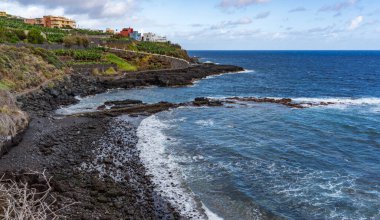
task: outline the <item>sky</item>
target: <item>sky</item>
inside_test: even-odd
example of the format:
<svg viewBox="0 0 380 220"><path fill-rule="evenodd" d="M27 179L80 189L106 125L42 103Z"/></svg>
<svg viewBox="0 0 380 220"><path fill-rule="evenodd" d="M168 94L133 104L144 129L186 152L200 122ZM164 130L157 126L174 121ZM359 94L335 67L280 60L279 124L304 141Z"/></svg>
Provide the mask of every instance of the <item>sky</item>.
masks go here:
<svg viewBox="0 0 380 220"><path fill-rule="evenodd" d="M380 50L380 0L90 0L0 0L0 11L4 10L11 14L29 18L47 15L62 15L76 20L80 28L104 29L111 28L119 30L124 27L132 27L141 32L152 32L166 36L173 42L181 44L185 49L194 50Z"/></svg>

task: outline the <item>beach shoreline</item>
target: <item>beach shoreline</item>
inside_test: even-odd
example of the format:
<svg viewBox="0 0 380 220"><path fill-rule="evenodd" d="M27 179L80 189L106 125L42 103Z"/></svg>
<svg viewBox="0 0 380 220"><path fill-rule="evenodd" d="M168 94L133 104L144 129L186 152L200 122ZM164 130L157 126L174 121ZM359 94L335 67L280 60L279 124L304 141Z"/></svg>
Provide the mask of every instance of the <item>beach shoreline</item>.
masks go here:
<svg viewBox="0 0 380 220"><path fill-rule="evenodd" d="M152 177L147 174L146 169L141 160L137 146L138 140L136 135L137 127L129 122L120 120L114 115L110 115L62 117L55 115L54 110L78 102L77 97L92 95L116 88L131 88L155 85L160 86L183 86L208 76L228 72L238 72L243 68L232 66L218 66L209 64L182 70L166 72L148 72L141 75L129 75L123 79L101 78L95 78L88 74L75 74L51 87L46 87L27 95L17 97L23 109L31 115L32 120L21 141L0 159L0 173L5 174L12 179L19 179L28 175L28 171L46 172L48 176L52 178L52 195L56 200L52 207L53 210L61 210L59 214L72 218L92 219L96 218L123 219L143 218L148 219L175 219L186 218L165 199L156 192L156 187L152 182ZM40 184L32 179L25 178L31 187ZM152 114L156 112L147 113L143 107L139 112L143 115ZM158 111L168 110L159 108Z"/></svg>

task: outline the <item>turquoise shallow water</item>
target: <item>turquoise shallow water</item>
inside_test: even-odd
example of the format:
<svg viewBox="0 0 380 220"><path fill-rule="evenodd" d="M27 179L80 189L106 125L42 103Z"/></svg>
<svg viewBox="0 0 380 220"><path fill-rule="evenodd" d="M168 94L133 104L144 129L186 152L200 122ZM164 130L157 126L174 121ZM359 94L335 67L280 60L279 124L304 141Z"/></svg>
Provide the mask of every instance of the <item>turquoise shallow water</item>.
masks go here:
<svg viewBox="0 0 380 220"><path fill-rule="evenodd" d="M176 174L182 183L174 187L162 187L170 196L179 198L178 194L189 193L197 203L201 202L217 215L226 219L246 219L265 218L264 212L291 219L380 219L380 52L352 51L336 51L332 52L320 51L260 51L193 51L192 54L203 57L203 61L240 65L249 70L243 73L217 76L200 81L192 87L178 88L153 88L129 90L118 90L83 99L78 105L65 109L65 111L76 111L97 106L107 100L138 99L148 102L168 101L173 102L189 101L199 96L216 97L246 96L292 98L298 101L318 102L323 101L336 102L332 106L303 109L291 109L280 105L246 103L228 108L183 108L161 113L144 120L138 134L146 139L139 145L145 156L145 161L157 177L157 184L165 184L165 174L154 167L164 167ZM171 188L181 188L185 191L179 191Z"/></svg>

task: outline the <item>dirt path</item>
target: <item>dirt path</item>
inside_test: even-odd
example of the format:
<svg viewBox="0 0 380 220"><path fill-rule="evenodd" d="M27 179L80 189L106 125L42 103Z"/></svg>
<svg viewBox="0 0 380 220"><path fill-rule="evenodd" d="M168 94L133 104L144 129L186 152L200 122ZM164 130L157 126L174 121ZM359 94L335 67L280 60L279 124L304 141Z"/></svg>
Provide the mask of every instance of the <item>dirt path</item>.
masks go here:
<svg viewBox="0 0 380 220"><path fill-rule="evenodd" d="M55 80L56 80L60 77L63 77L60 75L45 81L41 84L35 87L27 89L21 92L15 93L14 94L15 98L17 98L21 96L26 95L28 94L36 91L47 85Z"/></svg>

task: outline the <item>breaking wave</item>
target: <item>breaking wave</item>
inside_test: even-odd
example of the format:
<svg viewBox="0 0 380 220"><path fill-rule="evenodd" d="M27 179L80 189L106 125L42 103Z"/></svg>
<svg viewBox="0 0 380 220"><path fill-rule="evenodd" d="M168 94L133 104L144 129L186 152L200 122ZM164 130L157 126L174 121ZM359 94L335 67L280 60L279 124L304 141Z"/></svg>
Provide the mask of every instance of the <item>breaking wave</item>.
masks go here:
<svg viewBox="0 0 380 220"><path fill-rule="evenodd" d="M153 115L143 120L137 130L137 135L139 139L137 146L140 152L140 157L142 161L147 169L147 174L152 176L157 192L164 198L172 204L182 215L192 219L218 219L216 214L212 214L201 202L196 199L193 193L184 183L182 179L182 173L171 154L166 151L166 147L171 140L162 132L169 126L160 121L157 116Z"/></svg>

